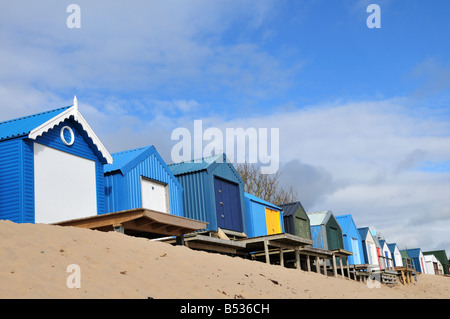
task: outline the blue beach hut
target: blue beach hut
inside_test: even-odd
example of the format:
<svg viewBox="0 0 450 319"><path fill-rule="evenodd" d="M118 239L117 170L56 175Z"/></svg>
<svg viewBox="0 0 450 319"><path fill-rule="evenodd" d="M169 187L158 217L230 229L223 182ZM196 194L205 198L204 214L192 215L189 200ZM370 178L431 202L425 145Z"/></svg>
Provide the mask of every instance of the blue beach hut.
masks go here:
<svg viewBox="0 0 450 319"><path fill-rule="evenodd" d="M361 238L364 256L364 264L370 265L371 267L375 269L380 267L379 262L377 251L377 248L375 240L371 232L370 231L369 227L358 228L358 230Z"/></svg>
<svg viewBox="0 0 450 319"><path fill-rule="evenodd" d="M336 216L336 220L337 220L342 229L344 244L345 249L353 253L353 255L349 256L348 259L349 264L353 265L358 264L364 264L364 254L362 245L362 241L358 230L354 221L351 214Z"/></svg>
<svg viewBox="0 0 450 319"><path fill-rule="evenodd" d="M221 229L247 233L247 226L245 210L244 183L242 179L232 164L227 159L225 154L221 154L215 156L191 161L167 165L183 187L183 204L185 217L206 222L208 222L206 230L211 231L217 231Z"/></svg>
<svg viewBox="0 0 450 319"><path fill-rule="evenodd" d="M268 202L249 193L245 193L245 202L247 221L247 231L246 235L249 237L253 237L284 233L283 212L281 208Z"/></svg>
<svg viewBox="0 0 450 319"><path fill-rule="evenodd" d="M0 123L0 219L7 219L19 223L49 223L106 213L103 172L103 165L112 162L111 156L78 110L78 103L75 97L73 105L11 120Z"/></svg>
<svg viewBox="0 0 450 319"><path fill-rule="evenodd" d="M113 164L104 165L106 208L107 213L139 208L144 208L155 211L184 217L183 204L182 198L183 194L183 188L161 157L154 146L149 146L115 153L112 154Z"/></svg>
<svg viewBox="0 0 450 319"><path fill-rule="evenodd" d="M393 264L394 267L403 267L403 265L402 256L398 247L396 243L391 243L387 245L391 253Z"/></svg>

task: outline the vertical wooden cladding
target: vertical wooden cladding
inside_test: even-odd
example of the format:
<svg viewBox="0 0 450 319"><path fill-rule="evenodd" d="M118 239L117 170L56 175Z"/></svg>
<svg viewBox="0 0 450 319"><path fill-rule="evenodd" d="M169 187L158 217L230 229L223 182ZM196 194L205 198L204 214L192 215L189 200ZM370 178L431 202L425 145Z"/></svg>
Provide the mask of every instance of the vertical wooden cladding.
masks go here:
<svg viewBox="0 0 450 319"><path fill-rule="evenodd" d="M33 146L32 142L21 139L13 139L1 142L0 145L0 218L11 220L18 223L34 223L34 180L33 157Z"/></svg>
<svg viewBox="0 0 450 319"><path fill-rule="evenodd" d="M204 221L209 223L207 227L208 230L217 230L217 222L216 213L208 208L212 205L211 201L211 197L208 193L208 188L206 187L207 181L207 176L206 172L200 172L196 174L190 174L178 175L177 178L183 187L183 204L186 217L197 220Z"/></svg>

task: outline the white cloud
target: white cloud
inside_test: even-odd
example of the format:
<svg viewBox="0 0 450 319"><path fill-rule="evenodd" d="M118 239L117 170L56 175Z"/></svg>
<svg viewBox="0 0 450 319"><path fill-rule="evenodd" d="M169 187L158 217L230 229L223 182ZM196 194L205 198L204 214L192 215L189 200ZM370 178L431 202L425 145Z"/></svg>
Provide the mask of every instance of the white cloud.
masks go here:
<svg viewBox="0 0 450 319"><path fill-rule="evenodd" d="M60 90L71 88L81 90L106 90L112 92L143 92L157 94L162 91L174 95L196 83L196 90L227 90L230 95L234 89L254 91L256 95L286 86L292 71L249 40L242 42L237 39L222 40L222 36L237 19L246 28L258 28L274 8L273 1L256 2L250 1L211 1L198 0L189 2L171 1L134 1L130 3L122 1L78 1L81 11L81 29L70 29L66 27L66 6L50 1L28 2L18 5L20 1L1 4L0 19L4 27L0 33L1 46L0 55L3 61L9 61L0 69L0 82L16 82L23 85L37 83L40 90Z"/></svg>

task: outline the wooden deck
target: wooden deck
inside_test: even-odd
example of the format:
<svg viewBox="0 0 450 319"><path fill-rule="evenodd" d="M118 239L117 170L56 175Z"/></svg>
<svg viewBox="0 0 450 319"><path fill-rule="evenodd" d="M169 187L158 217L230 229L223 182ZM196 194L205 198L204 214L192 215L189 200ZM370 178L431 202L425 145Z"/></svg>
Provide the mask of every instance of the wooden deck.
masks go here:
<svg viewBox="0 0 450 319"><path fill-rule="evenodd" d="M238 242L245 244L245 248L240 251L254 254L262 251L264 253L265 261L266 263L270 263L270 255L269 251L271 247L277 250L279 255L280 261L280 265L284 267L284 250L291 250L295 252L297 263L299 266L299 249L305 246L312 244L312 240L307 239L296 236L291 234L284 233L262 236L261 236L238 240Z"/></svg>
<svg viewBox="0 0 450 319"><path fill-rule="evenodd" d="M79 227L103 231L118 231L130 235L151 238L155 238L165 236L175 236L180 237L188 233L206 228L207 223L200 221L174 215L154 211L140 208L135 209L111 213L64 221L53 223L54 225Z"/></svg>
<svg viewBox="0 0 450 319"><path fill-rule="evenodd" d="M238 241L231 240L214 237L202 235L191 236L185 237L185 245L192 249L212 251L214 252L230 254L238 254L238 252L245 249L245 244Z"/></svg>

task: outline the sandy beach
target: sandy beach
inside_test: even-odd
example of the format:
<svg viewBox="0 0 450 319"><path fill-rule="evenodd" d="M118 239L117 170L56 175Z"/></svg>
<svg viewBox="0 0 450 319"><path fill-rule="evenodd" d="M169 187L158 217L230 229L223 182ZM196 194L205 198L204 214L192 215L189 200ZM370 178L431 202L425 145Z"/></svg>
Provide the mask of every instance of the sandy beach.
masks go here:
<svg viewBox="0 0 450 319"><path fill-rule="evenodd" d="M366 283L331 277L240 258L194 250L184 247L132 237L113 232L108 233L78 228L39 224L17 224L10 221L0 221L0 298L86 299L136 298L173 299L309 299L448 299L450 295L450 277L427 275L418 275L417 282L406 286L399 284L392 286L382 285L378 288L369 288Z"/></svg>

